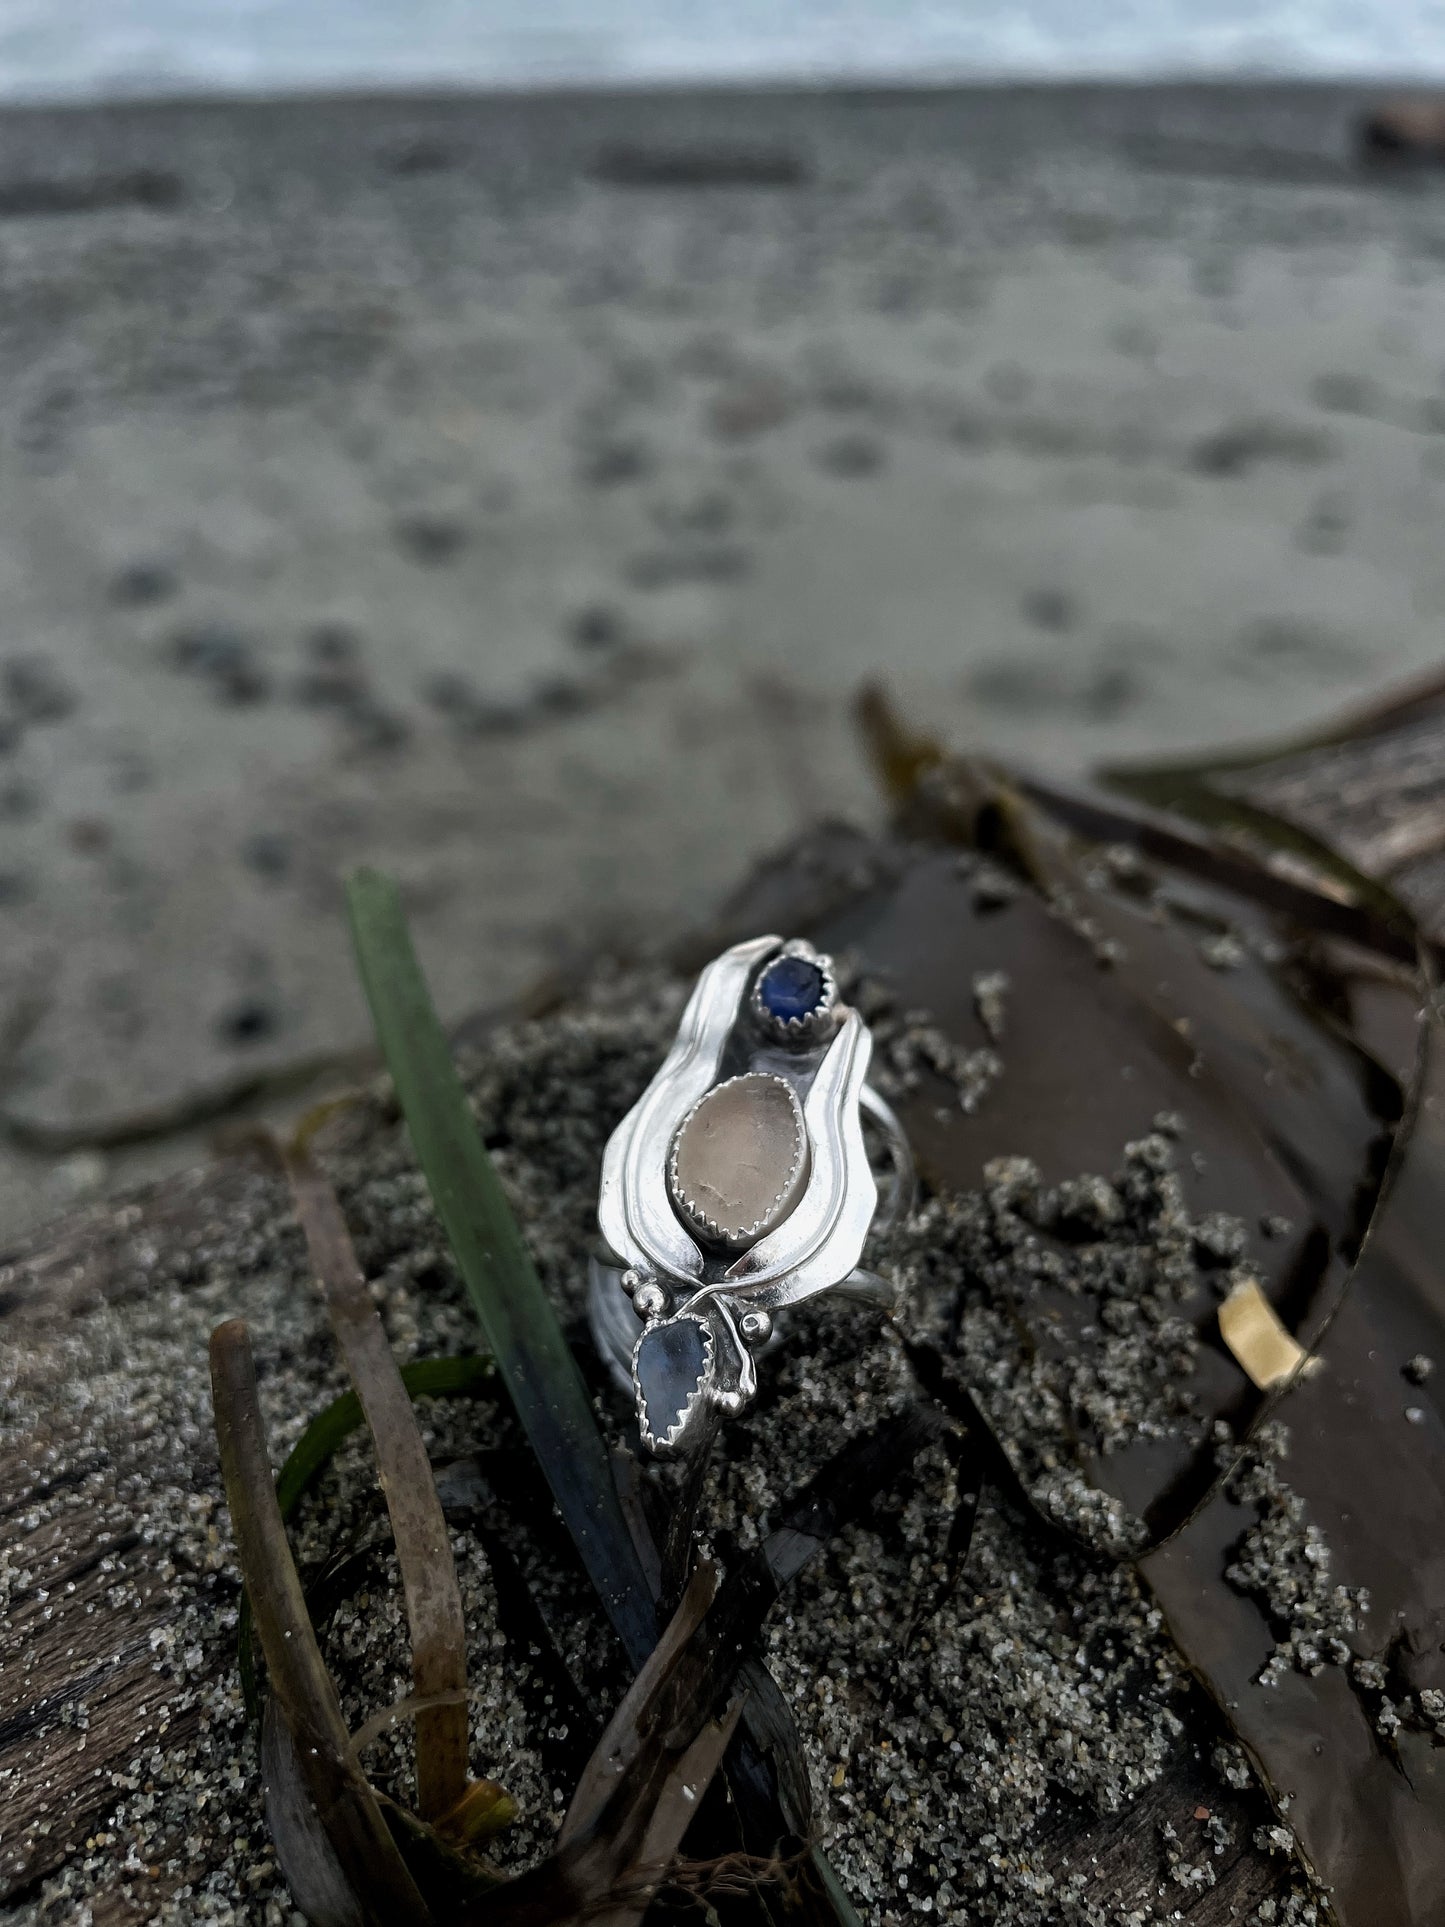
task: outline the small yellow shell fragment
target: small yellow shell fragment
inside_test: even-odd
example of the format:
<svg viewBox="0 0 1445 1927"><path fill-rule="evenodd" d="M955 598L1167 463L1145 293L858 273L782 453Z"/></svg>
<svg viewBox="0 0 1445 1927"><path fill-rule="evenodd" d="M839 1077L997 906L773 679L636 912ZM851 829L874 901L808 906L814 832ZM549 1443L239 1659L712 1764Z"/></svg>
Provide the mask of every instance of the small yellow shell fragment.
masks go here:
<svg viewBox="0 0 1445 1927"><path fill-rule="evenodd" d="M1221 1338L1257 1389L1270 1390L1288 1381L1302 1367L1305 1375L1311 1375L1323 1366L1321 1359L1309 1357L1297 1340L1287 1331L1255 1279L1249 1278L1236 1285L1218 1309Z"/></svg>

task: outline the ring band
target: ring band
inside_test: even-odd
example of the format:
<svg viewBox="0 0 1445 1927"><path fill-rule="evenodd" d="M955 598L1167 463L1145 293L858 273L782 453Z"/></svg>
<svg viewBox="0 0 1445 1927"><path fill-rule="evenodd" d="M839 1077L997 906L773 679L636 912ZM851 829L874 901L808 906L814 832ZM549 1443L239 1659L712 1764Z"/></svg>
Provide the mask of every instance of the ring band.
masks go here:
<svg viewBox="0 0 1445 1927"><path fill-rule="evenodd" d="M644 1447L658 1457L692 1451L707 1441L721 1417L741 1411L756 1391L755 1357L773 1337L776 1314L826 1290L888 1303L891 1288L859 1264L867 1240L887 1229L910 1204L915 1179L907 1139L889 1106L865 1081L873 1039L859 1012L840 1001L830 960L805 943L768 936L733 946L704 970L686 1006L672 1048L643 1095L616 1127L604 1153L599 1199L602 1250L589 1267L588 1316L600 1353L634 1397ZM865 1119L892 1169L882 1202L864 1130Z"/></svg>

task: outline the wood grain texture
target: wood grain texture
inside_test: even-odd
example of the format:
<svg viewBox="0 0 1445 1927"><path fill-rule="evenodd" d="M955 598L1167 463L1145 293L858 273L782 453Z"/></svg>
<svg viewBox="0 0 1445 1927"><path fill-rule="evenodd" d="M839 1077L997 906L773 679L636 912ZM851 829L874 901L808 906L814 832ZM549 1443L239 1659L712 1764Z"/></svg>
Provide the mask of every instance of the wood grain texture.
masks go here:
<svg viewBox="0 0 1445 1927"><path fill-rule="evenodd" d="M36 1424L0 1447L0 1574L7 1613L0 1653L0 1905L15 1909L67 1863L101 1859L115 1870L104 1882L95 1917L99 1924L149 1918L177 1877L162 1882L158 1864L129 1862L126 1843L106 1826L119 1798L136 1790L135 1763L152 1752L179 1751L195 1741L202 1714L194 1699L180 1707L165 1646L178 1617L175 1579L168 1548L145 1536L133 1478L155 1429L138 1376L135 1400L95 1414L58 1381ZM133 1200L89 1208L29 1240L0 1265L0 1336L41 1371L61 1372L96 1317L124 1316L158 1287L168 1291L205 1278L214 1252L233 1245L238 1223L263 1221L280 1207L282 1192L276 1181L239 1159L162 1183ZM205 1516L216 1509L218 1472L211 1441L168 1452L173 1495L193 1497ZM214 1579L226 1565L220 1517L205 1529ZM72 1502L61 1517L45 1517L45 1507L63 1488ZM228 1661L220 1647L206 1662L218 1669Z"/></svg>

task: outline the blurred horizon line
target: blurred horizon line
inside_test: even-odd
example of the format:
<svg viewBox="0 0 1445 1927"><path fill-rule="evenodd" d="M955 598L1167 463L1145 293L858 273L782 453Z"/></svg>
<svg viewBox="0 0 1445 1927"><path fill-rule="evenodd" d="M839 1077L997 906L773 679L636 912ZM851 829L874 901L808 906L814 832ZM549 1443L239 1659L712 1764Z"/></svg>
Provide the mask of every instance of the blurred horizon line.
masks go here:
<svg viewBox="0 0 1445 1927"><path fill-rule="evenodd" d="M686 74L640 77L554 78L534 80L415 78L392 82L381 77L255 84L161 78L100 91L6 91L0 84L0 113L59 112L133 108L138 110L379 101L439 102L655 98L718 95L800 97L833 94L872 96L1003 92L1256 91L1337 93L1355 88L1368 95L1395 93L1445 94L1445 69L1427 74L1343 70L1330 73L1221 70L1178 70L1061 73L1029 72L758 74Z"/></svg>

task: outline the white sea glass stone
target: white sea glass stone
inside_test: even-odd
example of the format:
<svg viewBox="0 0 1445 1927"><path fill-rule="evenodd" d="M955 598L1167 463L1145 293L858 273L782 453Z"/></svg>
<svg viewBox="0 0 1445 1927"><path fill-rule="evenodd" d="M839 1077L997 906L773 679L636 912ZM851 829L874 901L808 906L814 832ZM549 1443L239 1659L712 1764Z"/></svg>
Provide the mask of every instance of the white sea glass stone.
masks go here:
<svg viewBox="0 0 1445 1927"><path fill-rule="evenodd" d="M801 1106L790 1082L770 1073L750 1072L717 1084L690 1111L675 1134L669 1164L669 1184L673 1205L685 1222L705 1239L741 1249L768 1234L788 1216L798 1201L807 1178L807 1139Z"/></svg>

